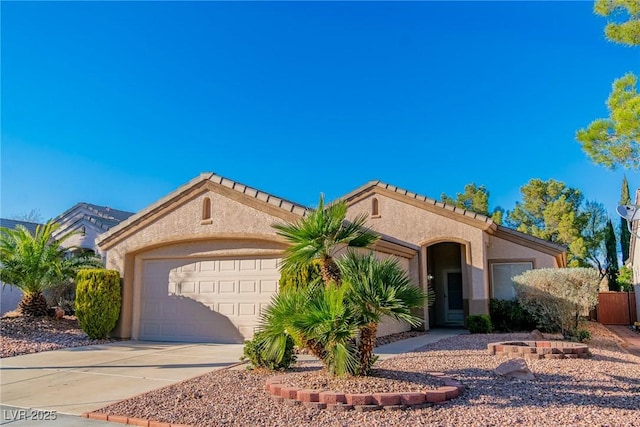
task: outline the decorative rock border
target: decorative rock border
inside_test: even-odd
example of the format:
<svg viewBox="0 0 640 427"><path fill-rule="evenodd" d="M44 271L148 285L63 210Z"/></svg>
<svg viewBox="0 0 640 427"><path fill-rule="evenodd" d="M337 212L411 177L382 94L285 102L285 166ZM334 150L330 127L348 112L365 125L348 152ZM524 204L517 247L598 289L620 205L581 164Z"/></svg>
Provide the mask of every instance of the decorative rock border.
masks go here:
<svg viewBox="0 0 640 427"><path fill-rule="evenodd" d="M81 416L85 418L122 424L147 427L191 427L188 425L173 423L167 423L151 420L109 414L94 412L84 413Z"/></svg>
<svg viewBox="0 0 640 427"><path fill-rule="evenodd" d="M459 396L466 387L451 377L439 372L428 372L427 374L441 380L444 385L436 389L422 392L367 393L346 393L334 391L301 389L284 384L284 375L269 378L266 382L265 388L271 395L274 401L292 406L303 405L308 408L336 410L334 411L355 410L361 412L376 410L395 410L409 408L422 408L444 403Z"/></svg>
<svg viewBox="0 0 640 427"><path fill-rule="evenodd" d="M512 341L508 342L488 343L488 352L493 355L500 356L515 357L529 359L544 359L587 358L590 356L587 344L559 341Z"/></svg>

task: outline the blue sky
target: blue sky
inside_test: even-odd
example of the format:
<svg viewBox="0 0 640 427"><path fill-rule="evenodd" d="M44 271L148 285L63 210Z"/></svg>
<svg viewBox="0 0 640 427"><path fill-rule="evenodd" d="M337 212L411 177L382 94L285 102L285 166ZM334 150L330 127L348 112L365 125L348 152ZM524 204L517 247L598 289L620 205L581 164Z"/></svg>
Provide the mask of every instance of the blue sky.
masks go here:
<svg viewBox="0 0 640 427"><path fill-rule="evenodd" d="M490 205L511 209L520 197L519 188L533 178L561 180L615 212L623 171L610 171L592 164L574 139L575 131L607 113L605 102L614 79L629 71L640 72L640 51L607 42L603 36L604 19L593 14L591 2L148 2L1 2L1 217L12 217L38 208L45 218L54 217L80 200L137 212L203 172L210 171L299 203L314 206L321 191L331 200L376 179L434 198L462 191L466 183L484 184L491 192ZM640 186L640 173L625 172L633 189Z"/></svg>

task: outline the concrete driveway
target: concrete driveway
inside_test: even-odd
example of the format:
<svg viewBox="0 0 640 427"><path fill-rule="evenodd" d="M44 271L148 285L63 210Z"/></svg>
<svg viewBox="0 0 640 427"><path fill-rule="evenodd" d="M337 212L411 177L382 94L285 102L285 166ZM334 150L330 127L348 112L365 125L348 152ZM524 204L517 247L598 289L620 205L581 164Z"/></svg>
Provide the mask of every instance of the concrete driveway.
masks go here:
<svg viewBox="0 0 640 427"><path fill-rule="evenodd" d="M61 414L79 415L85 412L89 412L115 402L214 370L224 368L237 363L242 354L243 344L206 344L123 341L109 344L65 349L0 359L0 402L11 407L30 408L54 411Z"/></svg>

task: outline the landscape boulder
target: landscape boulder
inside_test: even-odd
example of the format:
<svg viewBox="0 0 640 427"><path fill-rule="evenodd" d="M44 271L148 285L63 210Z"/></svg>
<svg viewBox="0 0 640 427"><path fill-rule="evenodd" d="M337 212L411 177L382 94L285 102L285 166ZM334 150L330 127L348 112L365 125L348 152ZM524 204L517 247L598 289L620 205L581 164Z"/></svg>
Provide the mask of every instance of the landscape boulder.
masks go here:
<svg viewBox="0 0 640 427"><path fill-rule="evenodd" d="M529 368L525 360L521 358L514 358L506 361L500 364L495 370L496 374L503 377L507 378L511 378L528 381L536 379L533 374Z"/></svg>
<svg viewBox="0 0 640 427"><path fill-rule="evenodd" d="M544 336L539 330L535 329L529 334L529 338L532 340L543 340L545 339Z"/></svg>

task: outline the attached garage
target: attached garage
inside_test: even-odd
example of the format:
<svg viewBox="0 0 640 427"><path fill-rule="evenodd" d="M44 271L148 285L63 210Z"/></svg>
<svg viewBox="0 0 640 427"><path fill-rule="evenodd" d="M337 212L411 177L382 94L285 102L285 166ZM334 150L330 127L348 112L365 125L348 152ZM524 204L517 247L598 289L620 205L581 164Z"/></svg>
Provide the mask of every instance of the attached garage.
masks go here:
<svg viewBox="0 0 640 427"><path fill-rule="evenodd" d="M269 303L272 295L277 291L279 275L277 258L238 257L234 258L219 258L189 259L163 259L142 261L142 285L140 303L140 315L138 335L140 340L206 342L241 342L252 337L258 325L260 313Z"/></svg>

